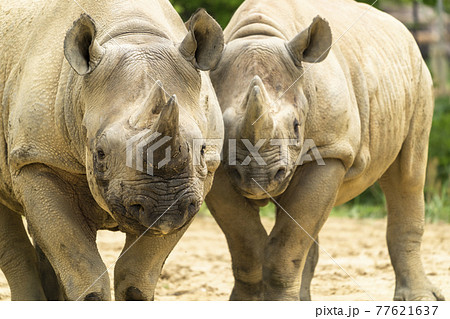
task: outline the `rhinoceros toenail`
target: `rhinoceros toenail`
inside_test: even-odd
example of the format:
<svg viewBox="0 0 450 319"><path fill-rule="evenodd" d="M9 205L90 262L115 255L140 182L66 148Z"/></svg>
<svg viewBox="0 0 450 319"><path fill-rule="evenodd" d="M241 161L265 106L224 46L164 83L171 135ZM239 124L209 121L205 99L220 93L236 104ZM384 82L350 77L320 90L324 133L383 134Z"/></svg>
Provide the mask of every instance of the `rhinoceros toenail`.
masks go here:
<svg viewBox="0 0 450 319"><path fill-rule="evenodd" d="M143 301L147 300L143 294L140 290L132 286L126 290L125 296L125 300L128 301Z"/></svg>
<svg viewBox="0 0 450 319"><path fill-rule="evenodd" d="M101 301L103 300L101 296L101 293L95 292L93 292L89 294L83 299L86 301Z"/></svg>

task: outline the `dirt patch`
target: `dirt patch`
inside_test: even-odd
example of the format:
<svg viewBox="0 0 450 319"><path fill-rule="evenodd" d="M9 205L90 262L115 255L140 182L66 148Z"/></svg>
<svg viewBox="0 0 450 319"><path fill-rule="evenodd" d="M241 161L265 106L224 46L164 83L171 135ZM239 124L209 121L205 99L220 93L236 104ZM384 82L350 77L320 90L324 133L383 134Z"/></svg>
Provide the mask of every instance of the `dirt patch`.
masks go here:
<svg viewBox="0 0 450 319"><path fill-rule="evenodd" d="M320 258L312 284L312 300L371 300L365 291L376 300L392 300L394 289L394 274L389 259L385 239L386 220L359 220L339 218L330 218L321 233L320 244L353 279L348 276L325 252L320 251ZM199 216L194 222L167 260L157 287L155 296L155 300L227 300L233 285L230 258L224 236L212 217ZM450 224L428 224L426 228L422 249L423 264L431 281L440 286L448 301L450 297ZM110 267L122 249L124 234L102 231L99 235L98 240L101 253L106 265ZM0 271L0 300L10 300L9 289L5 278ZM273 222L265 218L264 224L269 228ZM112 280L112 268L110 274Z"/></svg>

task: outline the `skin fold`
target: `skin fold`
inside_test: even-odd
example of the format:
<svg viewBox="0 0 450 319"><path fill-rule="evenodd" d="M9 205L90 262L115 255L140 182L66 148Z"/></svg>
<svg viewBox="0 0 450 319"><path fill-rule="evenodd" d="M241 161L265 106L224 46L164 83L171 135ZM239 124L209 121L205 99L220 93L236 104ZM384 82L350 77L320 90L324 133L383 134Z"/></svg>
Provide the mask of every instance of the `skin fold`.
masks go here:
<svg viewBox="0 0 450 319"><path fill-rule="evenodd" d="M386 196L388 211L387 241L396 279L394 300L443 300L441 293L427 279L420 257L420 245L424 227L424 186L429 135L434 105L432 79L413 37L402 24L390 16L366 5L347 0L326 1L322 0L246 0L237 11L224 31L226 47L219 63L210 75L221 106L225 125L225 138L236 140L236 148L225 143L223 161L217 172L212 189L205 201L226 236L231 255L235 283L230 299L235 300L311 300L309 288L318 256L318 247L313 243L333 207L347 202L378 181ZM259 211L271 199L278 203L274 227L268 235L260 223ZM248 163L248 142L257 148L261 165L255 157Z"/></svg>
<svg viewBox="0 0 450 319"><path fill-rule="evenodd" d="M114 288L116 300L152 300L157 279L165 260L196 214L212 184L223 142L223 120L212 85L206 72L217 64L223 49L223 34L219 25L203 10L197 11L185 25L167 0L123 1L20 1L4 1L0 5L0 97L2 114L0 148L3 155L0 162L0 267L5 274L11 289L12 300L110 300L110 282L96 245L96 233L99 229L120 230L127 234L125 253L116 264ZM34 245L30 243L20 216L25 217ZM214 143L195 143L210 138Z"/></svg>

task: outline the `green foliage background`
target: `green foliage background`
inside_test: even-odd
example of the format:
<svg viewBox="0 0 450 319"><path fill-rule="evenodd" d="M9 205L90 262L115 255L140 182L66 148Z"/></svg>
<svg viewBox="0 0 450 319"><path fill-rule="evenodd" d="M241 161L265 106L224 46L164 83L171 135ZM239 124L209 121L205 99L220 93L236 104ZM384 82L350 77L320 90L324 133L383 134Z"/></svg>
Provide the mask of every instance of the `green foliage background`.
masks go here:
<svg viewBox="0 0 450 319"><path fill-rule="evenodd" d="M192 13L193 13L199 8L205 8L219 23L224 29L232 16L232 15L243 1L244 0L169 0L182 17L184 21L188 20ZM359 2L364 2L375 6L377 8L384 3L389 2L410 4L414 1L410 0L378 0L376 3L375 0L359 0ZM420 0L418 1L431 6L436 6L437 0ZM450 1L446 0L443 0L445 10L450 13Z"/></svg>
<svg viewBox="0 0 450 319"><path fill-rule="evenodd" d="M225 28L231 17L234 12L243 1L244 0L170 0L173 5L178 12L182 17L184 21L187 21L192 14L199 8L203 8L218 21L222 28Z"/></svg>
<svg viewBox="0 0 450 319"><path fill-rule="evenodd" d="M414 0L379 0L375 2L375 0L358 0L358 2L363 2L374 6L375 7L379 8L383 3L387 3L387 2L391 3L402 4L412 4ZM437 0L418 0L417 2L425 4L429 6L436 6L437 4ZM450 12L450 2L447 0L443 0L444 9L448 12Z"/></svg>

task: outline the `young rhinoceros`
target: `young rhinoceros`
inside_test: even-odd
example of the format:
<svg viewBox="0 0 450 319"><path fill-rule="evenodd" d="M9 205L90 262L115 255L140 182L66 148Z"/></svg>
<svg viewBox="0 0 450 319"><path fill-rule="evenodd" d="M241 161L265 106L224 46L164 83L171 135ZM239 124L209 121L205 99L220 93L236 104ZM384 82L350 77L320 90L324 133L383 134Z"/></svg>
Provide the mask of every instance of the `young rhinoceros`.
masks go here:
<svg viewBox="0 0 450 319"><path fill-rule="evenodd" d="M309 286L315 261L316 244L310 259L308 252L333 207L349 201L379 180L386 197L388 210L387 242L396 277L395 300L442 300L443 296L427 279L420 259L420 246L424 225L424 187L428 142L433 110L432 80L413 37L403 25L388 15L368 6L351 1L299 0L247 0L239 8L224 31L226 45L221 60L211 76L223 112L225 127L224 161L217 171L213 186L205 201L225 234L232 257L235 283L231 299L295 300L309 298ZM275 226L268 236L260 221L259 207L266 204L269 199L278 205ZM306 260L310 260L306 275L301 281Z"/></svg>
<svg viewBox="0 0 450 319"><path fill-rule="evenodd" d="M167 0L119 1L9 1L2 3L0 17L1 55L0 88L2 112L0 151L3 155L0 165L1 182L0 189L0 265L8 280L13 300L25 300L63 298L71 300L110 300L110 282L95 242L97 229L121 230L127 233L124 251L115 268L115 296L117 300L151 300L164 261L199 209L204 197L211 187L213 174L219 164L223 135L223 120L210 80L204 71L215 66L223 51L223 34L219 25L203 10L198 11L187 24L189 31ZM38 267L36 253L27 236L19 213L25 216L31 235L39 248L42 267ZM216 140L218 144L205 146L202 141L209 138Z"/></svg>

